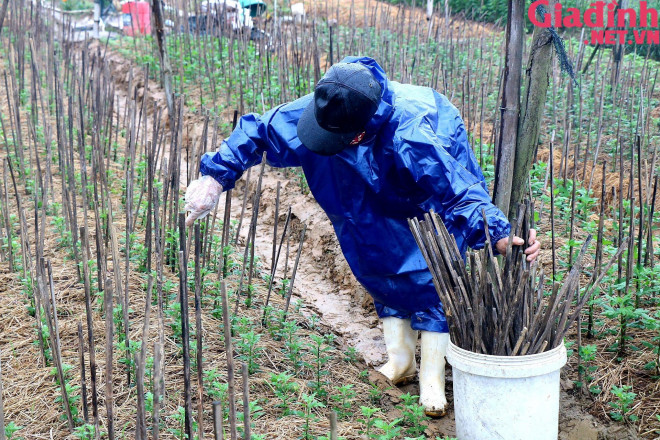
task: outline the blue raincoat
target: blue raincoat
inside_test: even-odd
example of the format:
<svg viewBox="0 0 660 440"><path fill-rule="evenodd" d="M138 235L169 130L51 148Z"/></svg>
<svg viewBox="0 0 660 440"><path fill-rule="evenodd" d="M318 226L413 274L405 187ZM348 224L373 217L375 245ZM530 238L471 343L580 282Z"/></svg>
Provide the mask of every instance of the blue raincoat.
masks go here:
<svg viewBox="0 0 660 440"><path fill-rule="evenodd" d="M488 217L491 237L494 241L509 236L510 225L504 214L492 204L482 172L468 143L465 127L458 111L446 97L429 88L402 84L387 79L384 71L373 59L366 57L348 57L342 61L360 63L370 69L382 87L382 98L378 111L366 127L366 135L359 145L350 147L333 156L323 156L306 149L298 139L296 127L301 114L312 99L313 93L275 108L262 115L250 114L242 117L237 127L217 152L204 154L201 161L201 173L215 178L228 191L247 168L260 163L264 150L271 167L302 167L312 193L331 221L346 259L356 277L373 298L378 315L411 319L413 329L447 333L447 323L427 265L408 227L407 218L420 217L431 209L440 214L448 229L455 236L459 249L464 253L467 246L477 249L484 246L485 238L482 208Z"/></svg>

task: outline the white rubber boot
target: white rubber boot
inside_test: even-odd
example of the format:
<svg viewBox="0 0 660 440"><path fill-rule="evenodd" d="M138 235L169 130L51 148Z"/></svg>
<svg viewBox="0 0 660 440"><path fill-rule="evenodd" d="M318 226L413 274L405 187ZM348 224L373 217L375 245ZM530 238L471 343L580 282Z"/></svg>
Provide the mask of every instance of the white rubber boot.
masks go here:
<svg viewBox="0 0 660 440"><path fill-rule="evenodd" d="M423 331L421 333L421 361L419 377L420 395L419 403L425 408L426 415L433 417L440 417L446 414L447 401L445 394L445 358L449 337L449 333L442 333Z"/></svg>
<svg viewBox="0 0 660 440"><path fill-rule="evenodd" d="M386 344L389 361L381 367L378 371L389 379L396 385L405 383L413 379L416 373L415 352L418 332L410 327L410 320L393 317L382 318L384 338Z"/></svg>

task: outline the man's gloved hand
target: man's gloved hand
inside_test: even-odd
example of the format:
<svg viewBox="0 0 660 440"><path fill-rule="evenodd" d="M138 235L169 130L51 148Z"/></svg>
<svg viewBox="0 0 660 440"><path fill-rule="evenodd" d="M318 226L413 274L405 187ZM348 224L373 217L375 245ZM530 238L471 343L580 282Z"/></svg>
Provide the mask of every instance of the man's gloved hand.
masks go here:
<svg viewBox="0 0 660 440"><path fill-rule="evenodd" d="M195 220L205 217L218 203L220 196L223 191L223 187L212 177L207 175L191 182L188 187L185 196L185 210L191 212L186 219L186 226L191 226Z"/></svg>
<svg viewBox="0 0 660 440"><path fill-rule="evenodd" d="M532 262L538 257L540 249L540 242L536 238L536 229L529 229L529 239L527 244L529 245L524 252L527 256L527 261ZM498 252L502 255L506 255L507 248L508 242L508 237L499 240L495 245ZM520 237L514 236L512 244L516 246L520 246L525 244L524 240Z"/></svg>

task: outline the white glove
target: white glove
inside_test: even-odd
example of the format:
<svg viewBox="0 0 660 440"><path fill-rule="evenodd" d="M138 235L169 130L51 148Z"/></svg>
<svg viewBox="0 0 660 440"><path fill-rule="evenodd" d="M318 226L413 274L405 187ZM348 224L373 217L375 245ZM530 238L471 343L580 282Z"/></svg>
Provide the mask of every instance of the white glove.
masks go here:
<svg viewBox="0 0 660 440"><path fill-rule="evenodd" d="M186 226L191 226L196 219L200 219L204 217L215 207L219 200L220 196L223 191L223 187L212 177L208 175L191 182L188 187L185 196L185 210L191 212L186 219Z"/></svg>

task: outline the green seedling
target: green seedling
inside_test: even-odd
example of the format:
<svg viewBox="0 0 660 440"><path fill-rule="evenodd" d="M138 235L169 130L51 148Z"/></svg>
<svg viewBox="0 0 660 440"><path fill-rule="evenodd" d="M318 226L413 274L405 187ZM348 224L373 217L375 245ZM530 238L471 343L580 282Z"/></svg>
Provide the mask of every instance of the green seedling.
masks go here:
<svg viewBox="0 0 660 440"><path fill-rule="evenodd" d="M65 385L66 392L68 396L69 407L74 423L78 423L81 421L78 417L78 408L77 403L81 397L77 393L81 386L74 386L67 382ZM65 412L59 417L63 420L67 420L66 408L61 395L58 395L55 399L55 403L60 403Z"/></svg>
<svg viewBox="0 0 660 440"><path fill-rule="evenodd" d="M398 418L389 423L381 419L375 419L374 423L374 427L381 430L383 434L374 435L370 438L377 440L390 440L398 438L402 429L399 425L403 419Z"/></svg>
<svg viewBox="0 0 660 440"><path fill-rule="evenodd" d="M278 294L283 298L285 297L288 291L288 288L290 281L288 278L284 278L281 282L280 286L278 290Z"/></svg>
<svg viewBox="0 0 660 440"><path fill-rule="evenodd" d="M291 406L299 389L299 387L297 383L293 381L293 376L284 372L278 374L272 373L270 375L269 385L275 394L281 401L281 403L276 404L276 407L281 408L284 416L292 414Z"/></svg>
<svg viewBox="0 0 660 440"><path fill-rule="evenodd" d="M597 352L597 346L593 344L591 345L584 345L579 348L579 355L581 359L581 362L578 369L585 382L589 383L593 381L593 373L597 370L597 366L593 364L595 360ZM589 387L589 391L594 394L600 394L601 388L597 385L593 385ZM584 383L576 380L575 384L579 387L583 387Z"/></svg>
<svg viewBox="0 0 660 440"><path fill-rule="evenodd" d="M349 362L354 364L358 362L359 360L359 355L357 351L354 347L349 347L345 350L344 355L344 360L345 362Z"/></svg>
<svg viewBox="0 0 660 440"><path fill-rule="evenodd" d="M303 407L303 411L296 411L295 414L303 418L303 434L301 438L304 440L312 440L315 438L311 431L311 423L318 421L318 418L314 412L316 409L326 407L323 403L317 400L315 394L309 394L303 393L301 396Z"/></svg>
<svg viewBox="0 0 660 440"><path fill-rule="evenodd" d="M252 431L255 426L254 422L260 418L265 414L262 407L255 401L249 402L250 416L250 426ZM237 411L237 418L238 422L237 429L240 435L244 438L244 412ZM260 437L251 434L251 440Z"/></svg>
<svg viewBox="0 0 660 440"><path fill-rule="evenodd" d="M248 367L248 373L253 374L259 370L257 359L263 351L263 347L259 347L258 344L261 338L261 334L257 333L253 330L245 333L240 333L241 337L237 343L238 351L241 353L239 358L247 363Z"/></svg>
<svg viewBox="0 0 660 440"><path fill-rule="evenodd" d="M299 328L295 321L292 320L283 322L279 335L284 342L284 350L285 356L292 366L294 373L298 373L303 364L302 358L303 344L301 340L297 335Z"/></svg>
<svg viewBox="0 0 660 440"><path fill-rule="evenodd" d="M8 422L4 427L5 431L5 435L7 439L8 440L18 440L22 439L18 437L15 437L16 432L24 428L21 426L16 425L13 421Z"/></svg>
<svg viewBox="0 0 660 440"><path fill-rule="evenodd" d="M616 398L616 400L608 403L615 410L608 413L613 420L620 421L627 420L633 422L638 420L637 416L633 414L629 414L637 393L631 392L632 386L625 385L620 387L616 386L612 387L611 392Z"/></svg>
<svg viewBox="0 0 660 440"><path fill-rule="evenodd" d="M402 404L395 406L402 412L402 420L404 425L408 426L405 433L417 437L423 434L427 427L426 422L428 422L429 418L425 413L423 406L418 404L419 396L413 395L407 393L402 395L401 394Z"/></svg>
<svg viewBox="0 0 660 440"><path fill-rule="evenodd" d="M226 382L222 381L220 375L216 369L210 369L205 371L205 375L204 382L206 386L206 390L210 398L214 401L220 401L225 419L228 415L228 385Z"/></svg>
<svg viewBox="0 0 660 440"><path fill-rule="evenodd" d="M169 428L168 431L176 438L180 440L186 440L188 437L185 431L185 410L182 406L178 406L176 412L166 418L173 420L176 424L176 428ZM197 422L193 420L192 424L193 426L193 432L197 432ZM193 438L197 438L197 436L193 435Z"/></svg>
<svg viewBox="0 0 660 440"><path fill-rule="evenodd" d="M117 351L121 354L117 362L126 366L129 370L132 378L135 374L136 363L135 361L137 353L139 353L141 346L141 341L133 340L129 340L129 344L127 348L125 341L115 342L115 347Z"/></svg>
<svg viewBox="0 0 660 440"><path fill-rule="evenodd" d="M42 329L42 342L44 349L44 354L46 365L47 366L52 363L53 359L52 355L52 351L49 345L50 341L50 333L47 325L46 324L46 319L44 314L42 311L41 317L42 325L41 323ZM38 335L37 340L33 341L33 345L39 346Z"/></svg>
<svg viewBox="0 0 660 440"><path fill-rule="evenodd" d="M644 341L642 342L645 347L651 350L654 355L653 359L645 365L645 369L654 370L656 376L660 376L660 311L657 311L654 315L645 317L645 328L652 331L654 335L650 341Z"/></svg>
<svg viewBox="0 0 660 440"><path fill-rule="evenodd" d="M77 438L83 440L90 440L94 439L95 435L95 428L93 424L87 423L80 426L74 428L74 432L73 435Z"/></svg>
<svg viewBox="0 0 660 440"><path fill-rule="evenodd" d="M359 419L360 423L364 426L364 430L361 430L359 433L367 436L371 440L373 431L376 418L374 417L379 411L380 413L380 408L373 408L364 406L360 406L360 410L363 417L362 419Z"/></svg>
<svg viewBox="0 0 660 440"><path fill-rule="evenodd" d="M325 368L328 362L333 358L327 353L333 349L327 345L329 341L334 339L334 335L325 337L313 334L310 334L311 341L307 346L307 347L313 359L309 362L304 362L303 366L312 372L314 379L308 386L315 394L321 398L325 398L328 392L324 389L327 382L321 379L330 373Z"/></svg>
<svg viewBox="0 0 660 440"><path fill-rule="evenodd" d="M633 292L630 292L624 295L612 294L605 295L605 300L602 304L604 309L602 314L606 317L618 321L617 343L611 349L617 351L618 357L623 358L626 354L626 344L631 338L628 334L628 328L631 323L641 319L646 315L646 311L642 309L635 309L634 304ZM622 289L625 285L625 280L614 287Z"/></svg>
<svg viewBox="0 0 660 440"><path fill-rule="evenodd" d="M353 384L346 384L335 388L335 394L332 395L331 398L334 402L333 408L336 412L338 417L341 419L349 418L352 413L351 409L352 401L355 397L356 393L353 389Z"/></svg>
<svg viewBox="0 0 660 440"><path fill-rule="evenodd" d="M249 317L245 316L240 316L234 315L232 318L232 335L238 335L249 332L253 327L252 321Z"/></svg>
<svg viewBox="0 0 660 440"><path fill-rule="evenodd" d="M383 393L377 384L370 384L369 394L369 398L373 404L379 404L383 396Z"/></svg>

